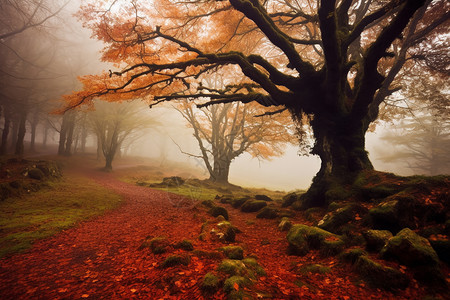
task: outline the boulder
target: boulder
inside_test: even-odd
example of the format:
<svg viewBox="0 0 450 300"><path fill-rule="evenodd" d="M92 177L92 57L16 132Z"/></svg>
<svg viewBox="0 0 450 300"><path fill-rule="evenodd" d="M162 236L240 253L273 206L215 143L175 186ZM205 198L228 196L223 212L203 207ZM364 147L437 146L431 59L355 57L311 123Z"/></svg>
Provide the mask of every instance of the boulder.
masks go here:
<svg viewBox="0 0 450 300"><path fill-rule="evenodd" d="M394 259L407 266L411 266L413 267L426 265L429 266L437 266L439 262L438 256L428 240L416 234L415 232L408 228L403 228L397 235L390 239L386 245L382 249L380 253L383 259Z"/></svg>
<svg viewBox="0 0 450 300"><path fill-rule="evenodd" d="M323 229L335 233L342 234L341 227L347 223L355 219L355 217L365 214L368 210L362 206L358 204L350 204L348 205L328 213L324 216L322 220L318 222L318 227Z"/></svg>
<svg viewBox="0 0 450 300"><path fill-rule="evenodd" d="M28 171L28 177L34 179L38 180L42 180L45 176L45 175L40 169L36 168L33 168Z"/></svg>
<svg viewBox="0 0 450 300"><path fill-rule="evenodd" d="M278 211L276 208L268 206L266 206L260 210L256 216L256 218L273 219L277 218L278 216Z"/></svg>
<svg viewBox="0 0 450 300"><path fill-rule="evenodd" d="M385 266L372 260L365 255L361 255L357 260L354 266L356 270L364 280L370 284L374 288L381 288L386 290L405 289L409 284L409 278L405 274L400 271L390 267Z"/></svg>
<svg viewBox="0 0 450 300"><path fill-rule="evenodd" d="M369 210L369 220L373 229L388 230L394 233L398 232L401 229L407 227L415 229L416 227L416 223L414 218L417 204L417 202L415 198L404 196L398 196L396 195L388 200Z"/></svg>
<svg viewBox="0 0 450 300"><path fill-rule="evenodd" d="M257 200L262 200L268 202L270 202L274 200L269 197L269 196L261 194L257 194L259 195L255 195L254 198Z"/></svg>
<svg viewBox="0 0 450 300"><path fill-rule="evenodd" d="M325 255L336 254L342 251L344 246L344 242L340 238L340 237L334 234L324 230L317 227L313 227L301 224L297 224L292 226L287 235L287 239L289 244L289 249L292 254L302 256L308 253L310 249L320 249L320 252Z"/></svg>
<svg viewBox="0 0 450 300"><path fill-rule="evenodd" d="M229 219L228 212L224 207L218 206L212 206L208 212L211 216L216 217L218 217L220 215L224 217L227 221Z"/></svg>
<svg viewBox="0 0 450 300"><path fill-rule="evenodd" d="M222 221L217 224L217 230L215 229L214 228L211 232L212 234L217 236L218 239L222 242L226 243L230 243L235 242L235 235L240 231L229 222L227 221Z"/></svg>
<svg viewBox="0 0 450 300"><path fill-rule="evenodd" d="M238 246L227 246L225 247L219 248L218 250L223 252L227 258L237 260L242 260L244 257L244 251L242 247Z"/></svg>
<svg viewBox="0 0 450 300"><path fill-rule="evenodd" d="M300 196L300 194L293 192L286 195L282 198L282 203L281 207L287 207L291 206L294 202L298 200Z"/></svg>
<svg viewBox="0 0 450 300"><path fill-rule="evenodd" d="M244 212L256 212L263 208L263 207L267 206L267 202L262 200L255 200L249 199L251 200L247 200L241 207L241 211Z"/></svg>
<svg viewBox="0 0 450 300"><path fill-rule="evenodd" d="M219 280L217 276L210 272L204 275L201 286L202 290L209 293L215 293L218 289L219 284Z"/></svg>
<svg viewBox="0 0 450 300"><path fill-rule="evenodd" d="M386 230L368 230L364 232L363 231L363 236L366 242L366 249L369 251L379 252L386 244L390 238L394 237L393 236L391 232Z"/></svg>
<svg viewBox="0 0 450 300"><path fill-rule="evenodd" d="M177 187L184 184L185 182L185 180L178 176L173 176L171 177L167 177L163 178L162 185L164 185L168 187Z"/></svg>
<svg viewBox="0 0 450 300"><path fill-rule="evenodd" d="M288 217L283 217L280 222L278 226L278 228L282 231L287 231L292 227L292 223Z"/></svg>
<svg viewBox="0 0 450 300"><path fill-rule="evenodd" d="M433 248L437 254L440 260L444 262L448 265L450 265L450 240L448 239L429 239L430 243Z"/></svg>
<svg viewBox="0 0 450 300"><path fill-rule="evenodd" d="M241 198L233 199L231 202L232 207L234 208L238 208L242 206L248 199L249 201L249 198L247 197L243 197Z"/></svg>

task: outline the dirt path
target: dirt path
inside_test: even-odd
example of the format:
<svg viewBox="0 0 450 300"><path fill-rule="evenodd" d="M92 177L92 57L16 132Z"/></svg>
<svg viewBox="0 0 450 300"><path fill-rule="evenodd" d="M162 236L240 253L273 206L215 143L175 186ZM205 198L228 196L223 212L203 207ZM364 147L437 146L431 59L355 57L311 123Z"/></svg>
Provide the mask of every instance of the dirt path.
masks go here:
<svg viewBox="0 0 450 300"><path fill-rule="evenodd" d="M87 176L124 197L124 203L121 207L102 216L82 223L51 238L36 242L30 251L0 260L0 299L203 299L199 284L205 274L216 269L220 260L209 258L200 258L191 254L190 265L162 269L158 266L171 253L156 255L145 249L138 249L144 239L148 236L166 236L172 241L193 240L195 249L214 250L221 246L219 243L201 242L198 237L202 223L210 217L190 205L186 208L176 208L173 204L188 203L189 199L144 187L140 187L118 181L112 175L92 171ZM337 262L330 258L320 258L313 253L301 258L287 255L286 233L277 229L275 220L257 220L254 214L246 214L227 206L232 224L241 229L236 242L244 247L246 255L254 254L267 272L267 276L260 278L249 293L256 298L269 294L276 299L411 299L411 291L398 295L372 290L352 282L355 278L345 266L334 268ZM295 271L300 265L318 263L332 267L332 272L328 274L301 274ZM214 297L210 296L204 299L222 299L225 295L219 291ZM294 281L306 283L302 289Z"/></svg>

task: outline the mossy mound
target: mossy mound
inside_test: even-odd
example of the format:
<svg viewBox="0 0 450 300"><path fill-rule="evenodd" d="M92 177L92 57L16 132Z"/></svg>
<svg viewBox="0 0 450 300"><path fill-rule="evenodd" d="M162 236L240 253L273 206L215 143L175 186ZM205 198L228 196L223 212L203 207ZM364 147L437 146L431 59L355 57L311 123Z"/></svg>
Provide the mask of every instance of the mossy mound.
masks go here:
<svg viewBox="0 0 450 300"><path fill-rule="evenodd" d="M192 242L188 240L183 240L179 242L174 244L173 247L176 249L181 249L187 251L193 251L194 249Z"/></svg>
<svg viewBox="0 0 450 300"><path fill-rule="evenodd" d="M338 234L342 234L342 226L348 223L353 220L360 215L366 214L368 210L362 206L355 203L353 203L337 209L326 214L323 218L318 224L318 227L331 232Z"/></svg>
<svg viewBox="0 0 450 300"><path fill-rule="evenodd" d="M288 217L283 217L280 222L278 226L278 228L282 231L287 231L291 228L293 224L292 223Z"/></svg>
<svg viewBox="0 0 450 300"><path fill-rule="evenodd" d="M344 247L344 243L339 236L324 230L317 227L313 227L301 224L297 224L292 226L287 235L287 239L289 244L289 249L291 254L302 256L308 253L312 249L320 249L320 252L324 255L334 255L340 253Z"/></svg>
<svg viewBox="0 0 450 300"><path fill-rule="evenodd" d="M329 267L324 266L320 264L311 264L307 265L304 265L300 267L299 272L304 275L309 274L326 274L331 272L331 268Z"/></svg>
<svg viewBox="0 0 450 300"><path fill-rule="evenodd" d="M224 217L227 221L229 219L228 212L226 209L226 208L219 206L212 206L208 212L211 216L216 217L218 217L220 215Z"/></svg>
<svg viewBox="0 0 450 300"><path fill-rule="evenodd" d="M405 228L392 238L388 242L381 251L381 256L385 259L394 259L407 266L412 266L412 267L425 265L430 266L437 266L439 262L438 256L427 239L418 235L409 228Z"/></svg>
<svg viewBox="0 0 450 300"><path fill-rule="evenodd" d="M223 252L229 259L240 260L242 260L244 257L244 251L242 247L238 246L225 246L227 247L222 247L218 249L218 250Z"/></svg>
<svg viewBox="0 0 450 300"><path fill-rule="evenodd" d="M363 256L367 256L367 252L360 248L352 248L354 249L349 249L343 252L339 255L339 259L345 262L352 264L356 263L359 257Z"/></svg>
<svg viewBox="0 0 450 300"><path fill-rule="evenodd" d="M219 279L214 273L210 272L208 272L203 278L201 285L202 290L209 293L214 293L218 290L219 286Z"/></svg>
<svg viewBox="0 0 450 300"><path fill-rule="evenodd" d="M299 199L301 195L300 193L299 193L294 192L287 194L282 198L282 202L281 207L285 208L290 206Z"/></svg>
<svg viewBox="0 0 450 300"><path fill-rule="evenodd" d="M262 200L254 200L250 199L252 200L247 200L241 207L241 211L244 212L256 212L267 206L267 202Z"/></svg>
<svg viewBox="0 0 450 300"><path fill-rule="evenodd" d="M270 206L266 206L260 210L256 216L256 218L270 219L274 219L278 217L278 209L275 208Z"/></svg>
<svg viewBox="0 0 450 300"><path fill-rule="evenodd" d="M167 252L167 248L171 245L170 244L169 240L165 237L156 237L152 238L150 237L145 239L143 243L140 245L139 249L150 248L151 252L155 254L161 254Z"/></svg>
<svg viewBox="0 0 450 300"><path fill-rule="evenodd" d="M233 199L231 202L232 207L238 209L236 208L240 208L248 199L249 201L249 197L243 197L241 198Z"/></svg>
<svg viewBox="0 0 450 300"><path fill-rule="evenodd" d="M387 243L393 236L391 232L386 230L368 230L362 233L366 242L366 249L369 251L379 252Z"/></svg>
<svg viewBox="0 0 450 300"><path fill-rule="evenodd" d="M160 267L163 268L167 268L179 265L189 265L190 261L190 256L184 255L170 255L161 263Z"/></svg>
<svg viewBox="0 0 450 300"><path fill-rule="evenodd" d="M32 179L40 180L44 179L45 175L44 174L40 169L36 168L33 168L28 171L28 177Z"/></svg>
<svg viewBox="0 0 450 300"><path fill-rule="evenodd" d="M257 200L262 200L268 202L274 201L273 200L273 199L266 195L260 194L256 195L253 197Z"/></svg>
<svg viewBox="0 0 450 300"><path fill-rule="evenodd" d="M372 260L366 256L362 255L357 260L355 264L355 268L362 278L367 282L374 288L381 288L386 290L405 289L409 284L409 278L405 274L398 270L383 265Z"/></svg>

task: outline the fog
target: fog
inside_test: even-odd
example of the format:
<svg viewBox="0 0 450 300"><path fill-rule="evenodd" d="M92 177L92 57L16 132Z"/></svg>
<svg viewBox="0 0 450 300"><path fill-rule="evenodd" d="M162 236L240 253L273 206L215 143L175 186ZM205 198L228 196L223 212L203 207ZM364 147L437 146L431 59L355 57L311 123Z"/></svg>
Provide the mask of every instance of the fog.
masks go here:
<svg viewBox="0 0 450 300"><path fill-rule="evenodd" d="M0 128L4 134L6 126L11 128L4 154L12 154L16 149L17 140L14 136L20 131L20 113L23 107L27 107L24 139L25 155L47 154L56 151L55 147L59 142L63 124L63 116L48 113L62 107L61 96L82 87L76 78L81 75L98 73L115 67L100 62L100 51L103 47L102 43L90 38L91 33L82 27L73 15L77 8L78 1L72 1L64 7L59 15L46 22L44 27L34 28L1 40L1 52L3 57L1 98L2 110ZM208 178L208 172L200 158L187 155L181 152L199 155L198 143L193 136L193 129L188 127L182 116L169 105L149 109L147 105L142 104L142 112L160 123L135 134L126 151L124 143L122 151L128 155L157 158L162 165L166 161L187 162L195 168L202 177ZM233 160L230 169L229 181L234 184L288 191L307 188L320 167L320 160L315 156L299 156L298 146L287 145L283 155L269 160L254 158L246 152ZM414 172L402 162L385 162L381 159L388 148L395 152L391 142L383 141L381 137L396 128L382 125L373 132L367 133L366 145L375 169L409 175ZM96 139L93 134L83 127L71 128L73 134L81 139L71 145L73 153L96 149ZM81 124L87 124L78 114L75 118ZM25 98L24 90L31 91ZM35 150L31 144L39 145ZM61 7L62 1L54 7ZM85 142L81 142L84 133ZM29 80L28 75L35 77ZM20 99L28 99L26 103ZM19 70L18 65L24 66Z"/></svg>

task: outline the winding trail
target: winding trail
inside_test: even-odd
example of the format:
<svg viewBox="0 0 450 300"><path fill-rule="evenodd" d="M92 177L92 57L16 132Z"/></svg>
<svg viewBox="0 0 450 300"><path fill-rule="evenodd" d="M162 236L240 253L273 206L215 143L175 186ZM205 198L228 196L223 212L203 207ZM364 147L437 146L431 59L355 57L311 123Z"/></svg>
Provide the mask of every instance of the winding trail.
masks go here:
<svg viewBox="0 0 450 300"><path fill-rule="evenodd" d="M48 239L37 241L29 251L0 260L0 299L224 299L225 295L220 291L213 296L204 297L199 286L205 273L215 270L220 260L191 255L191 263L187 266L180 266L164 269L158 267L164 258L180 250L158 255L153 254L147 249L137 249L147 236L166 236L170 241L193 240L195 249L214 250L222 245L217 242L202 242L197 239L202 225L210 216L193 206L190 199L145 187L141 187L119 181L111 174L90 170L84 174L101 185L123 196L124 201L120 207L101 216L81 223ZM301 275L294 270L300 266L309 263L319 263L332 267L337 263L331 258L320 258L312 252L301 258L287 255L286 233L278 230L276 221L256 219L254 214L246 214L227 206L230 214L230 221L243 231L237 237L237 244L244 246L246 255L255 254L259 262L267 271L267 276L260 278L249 293L256 298L271 295L273 299L413 299L405 295L396 295L369 289L362 285L352 284L355 278L346 266L335 267L330 274ZM293 283L299 280L307 284L302 289Z"/></svg>

